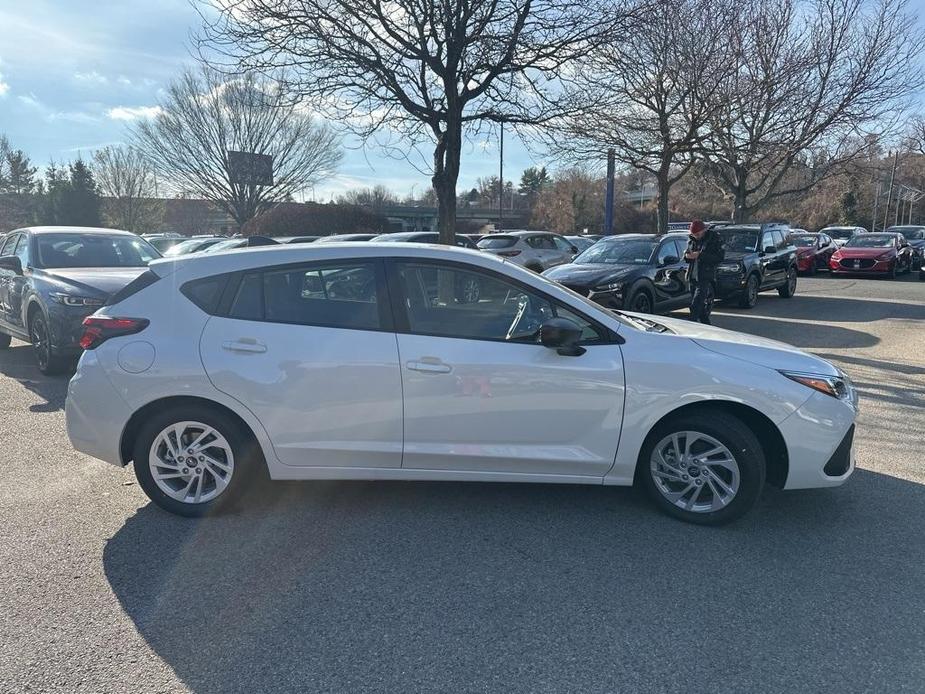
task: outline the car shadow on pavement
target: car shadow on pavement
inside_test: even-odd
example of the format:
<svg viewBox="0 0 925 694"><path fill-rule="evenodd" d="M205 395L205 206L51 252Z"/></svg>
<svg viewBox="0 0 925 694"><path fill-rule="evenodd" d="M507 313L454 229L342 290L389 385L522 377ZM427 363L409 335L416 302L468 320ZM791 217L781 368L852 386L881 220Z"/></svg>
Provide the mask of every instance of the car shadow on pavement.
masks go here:
<svg viewBox="0 0 925 694"><path fill-rule="evenodd" d="M15 344L8 349L0 350L0 374L15 380L41 398L44 402L34 404L29 407L30 412L55 412L63 409L65 403L68 381L72 374L72 370L60 376L45 376L39 371L31 348L28 344Z"/></svg>
<svg viewBox="0 0 925 694"><path fill-rule="evenodd" d="M742 309L731 303L719 302L715 304L715 312L732 312L738 315L753 312L758 315L804 320L838 322L870 322L887 319L899 319L919 321L925 321L925 306L913 302L885 301L852 297L825 297L799 293L791 299L783 299L774 295L761 295L756 309Z"/></svg>
<svg viewBox="0 0 925 694"><path fill-rule="evenodd" d="M600 487L443 483L320 482L264 484L237 513L195 521L172 516L151 505L144 506L107 542L102 559L111 588L145 640L193 692L374 691L879 691L916 690L925 679L922 614L925 609L925 485L861 470L843 488L789 493L768 489L755 512L724 529L686 525L658 514L636 490Z"/></svg>
<svg viewBox="0 0 925 694"><path fill-rule="evenodd" d="M881 341L878 337L866 332L823 323L817 323L811 326L801 323L775 317L723 314L714 313L712 317L713 324L718 327L768 338L785 342L799 348L810 349L827 348L863 348L875 346Z"/></svg>

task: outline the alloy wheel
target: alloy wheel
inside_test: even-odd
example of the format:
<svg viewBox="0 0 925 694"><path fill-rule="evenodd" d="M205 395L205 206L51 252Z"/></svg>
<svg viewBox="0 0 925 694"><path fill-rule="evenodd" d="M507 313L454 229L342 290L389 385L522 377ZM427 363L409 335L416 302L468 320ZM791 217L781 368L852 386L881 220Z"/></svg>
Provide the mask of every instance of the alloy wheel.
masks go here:
<svg viewBox="0 0 925 694"><path fill-rule="evenodd" d="M35 317L30 324L30 339L40 370L46 370L50 362L50 343L46 324L42 317Z"/></svg>
<svg viewBox="0 0 925 694"><path fill-rule="evenodd" d="M643 291L639 291L633 299L633 305L632 309L634 312L645 313L651 313L651 302L648 295Z"/></svg>
<svg viewBox="0 0 925 694"><path fill-rule="evenodd" d="M790 295L793 295L795 292L797 281L797 274L795 270L791 269L788 273L788 290Z"/></svg>
<svg viewBox="0 0 925 694"><path fill-rule="evenodd" d="M149 452L149 466L152 478L160 490L173 499L183 503L196 504L208 502L219 496L227 487L234 473L234 457L231 445L223 435L212 426L194 421L182 421L167 426L154 439Z"/></svg>
<svg viewBox="0 0 925 694"><path fill-rule="evenodd" d="M738 492L741 478L738 463L728 447L715 438L705 433L693 431L679 431L664 437L654 446L650 459L650 473L657 489L666 500L683 510L696 513L711 513L726 507L732 502Z"/></svg>

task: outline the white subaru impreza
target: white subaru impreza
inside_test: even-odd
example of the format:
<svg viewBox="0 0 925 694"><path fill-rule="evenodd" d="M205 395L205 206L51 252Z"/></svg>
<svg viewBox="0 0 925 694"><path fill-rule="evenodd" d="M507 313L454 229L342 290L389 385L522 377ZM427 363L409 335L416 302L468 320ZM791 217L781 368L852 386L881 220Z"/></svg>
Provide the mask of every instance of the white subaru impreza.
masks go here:
<svg viewBox="0 0 925 694"><path fill-rule="evenodd" d="M77 450L119 466L132 463L141 487L158 506L183 516L211 513L244 494L261 468L273 479L380 479L643 485L659 508L694 523L719 524L735 519L753 507L766 481L786 489L837 486L852 473L856 394L849 379L830 363L781 343L673 319L611 312L544 278L491 255L450 247L410 244L333 244L325 246L278 246L157 261L84 324L83 356L69 387L66 410L69 437Z"/></svg>

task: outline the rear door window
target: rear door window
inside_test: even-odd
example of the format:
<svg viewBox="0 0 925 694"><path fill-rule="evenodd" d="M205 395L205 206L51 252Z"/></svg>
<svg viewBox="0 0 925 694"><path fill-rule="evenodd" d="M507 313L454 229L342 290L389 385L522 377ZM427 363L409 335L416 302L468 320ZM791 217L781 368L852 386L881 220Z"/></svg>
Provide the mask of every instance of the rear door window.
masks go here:
<svg viewBox="0 0 925 694"><path fill-rule="evenodd" d="M482 239L477 244L480 249L496 249L509 248L515 245L517 241L517 237L507 236L495 236Z"/></svg>

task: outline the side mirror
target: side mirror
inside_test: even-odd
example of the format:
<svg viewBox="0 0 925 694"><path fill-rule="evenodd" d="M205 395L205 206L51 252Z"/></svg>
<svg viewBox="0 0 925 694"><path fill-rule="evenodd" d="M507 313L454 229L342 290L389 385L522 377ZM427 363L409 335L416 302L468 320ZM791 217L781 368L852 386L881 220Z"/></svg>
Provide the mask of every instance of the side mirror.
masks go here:
<svg viewBox="0 0 925 694"><path fill-rule="evenodd" d="M14 255L9 255L7 256L0 256L0 269L10 271L17 275L23 275L23 270L20 258Z"/></svg>
<svg viewBox="0 0 925 694"><path fill-rule="evenodd" d="M675 256L666 256L661 264L663 266L673 265L680 262L679 258Z"/></svg>
<svg viewBox="0 0 925 694"><path fill-rule="evenodd" d="M578 324L567 318L558 317L549 319L543 323L540 329L540 342L547 348L556 349L557 353L563 356L579 356L585 353L585 349L578 344L581 339L582 329Z"/></svg>
<svg viewBox="0 0 925 694"><path fill-rule="evenodd" d="M774 246L765 246L763 250L764 255L765 254L772 254L776 253L776 247Z"/></svg>

